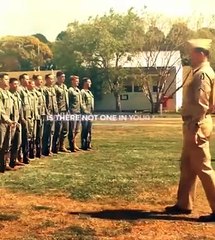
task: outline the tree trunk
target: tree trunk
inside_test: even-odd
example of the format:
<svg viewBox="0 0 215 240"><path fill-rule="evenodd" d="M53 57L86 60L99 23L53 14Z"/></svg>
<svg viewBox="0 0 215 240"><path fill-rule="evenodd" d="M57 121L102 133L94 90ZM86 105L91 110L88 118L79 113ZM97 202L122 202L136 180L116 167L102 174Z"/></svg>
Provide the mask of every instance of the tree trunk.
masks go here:
<svg viewBox="0 0 215 240"><path fill-rule="evenodd" d="M118 93L116 93L114 94L116 107L116 112L121 112L121 105L120 94Z"/></svg>
<svg viewBox="0 0 215 240"><path fill-rule="evenodd" d="M158 113L160 108L160 102L154 102L156 103L152 102L151 103L151 113L154 114Z"/></svg>

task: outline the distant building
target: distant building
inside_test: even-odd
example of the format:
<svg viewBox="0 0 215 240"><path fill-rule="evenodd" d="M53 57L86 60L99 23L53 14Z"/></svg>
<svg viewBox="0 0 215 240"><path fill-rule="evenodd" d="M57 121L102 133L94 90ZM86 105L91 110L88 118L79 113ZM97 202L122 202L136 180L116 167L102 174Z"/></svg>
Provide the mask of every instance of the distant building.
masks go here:
<svg viewBox="0 0 215 240"><path fill-rule="evenodd" d="M119 65L124 68L128 69L135 68L142 68L144 72L146 69L151 79L150 88L154 98L156 98L157 90L157 80L159 77L159 71L168 70L170 75L167 77L167 81L172 83L166 95L168 96L175 91L178 87L182 85L183 81L183 70L181 60L180 51L161 51L159 52L144 52L137 54L133 56L126 55L122 60L121 58ZM125 83L125 92L122 93L120 97L121 99L121 103L122 111L151 111L151 105L149 101L145 95L140 87L134 81L130 80ZM102 99L96 101L95 106L96 111L115 111L115 99L112 93L108 93L103 95ZM164 110L169 111L177 111L181 108L182 102L182 95L183 90L182 89L178 90L174 96L166 101L163 106Z"/></svg>

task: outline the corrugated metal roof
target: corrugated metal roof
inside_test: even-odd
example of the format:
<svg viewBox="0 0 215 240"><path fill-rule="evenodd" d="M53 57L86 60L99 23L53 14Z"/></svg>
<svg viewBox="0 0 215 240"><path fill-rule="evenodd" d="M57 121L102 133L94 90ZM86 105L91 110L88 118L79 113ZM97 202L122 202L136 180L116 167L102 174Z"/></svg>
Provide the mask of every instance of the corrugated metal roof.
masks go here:
<svg viewBox="0 0 215 240"><path fill-rule="evenodd" d="M150 51L146 52L141 52L134 54L127 53L122 57L120 58L119 63L118 65L124 68L147 67L170 67L177 66L181 65L181 58L180 51L154 51L148 52ZM115 65L115 60L114 58L111 62L111 66L114 67Z"/></svg>

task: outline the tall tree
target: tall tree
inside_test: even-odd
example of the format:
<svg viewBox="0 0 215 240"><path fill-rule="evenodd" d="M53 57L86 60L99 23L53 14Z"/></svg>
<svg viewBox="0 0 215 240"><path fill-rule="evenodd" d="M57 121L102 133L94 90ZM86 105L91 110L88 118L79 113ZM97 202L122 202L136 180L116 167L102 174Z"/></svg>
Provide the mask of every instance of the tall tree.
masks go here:
<svg viewBox="0 0 215 240"><path fill-rule="evenodd" d="M7 71L10 70L31 70L39 67L49 60L53 57L52 53L50 49L46 44L41 42L36 38L32 36L22 37L10 36L6 36L8 37L4 37L0 38L0 48L1 52L0 56L1 70ZM8 59L13 59L15 65L11 66L11 63L8 62Z"/></svg>
<svg viewBox="0 0 215 240"><path fill-rule="evenodd" d="M142 20L131 8L124 16L116 13L112 10L107 14L101 17L91 18L86 24L80 24L76 22L69 24L66 35L65 33L57 40L55 45L56 61L60 66L69 68L76 66L77 63L88 68L98 68L103 70L101 70L103 81L103 86L106 87L106 91L112 92L116 100L116 110L121 112L120 94L123 90L123 84L125 77L125 71L119 64L122 60L127 61L125 58L127 52L131 52L136 50L142 48L144 37L144 25Z"/></svg>
<svg viewBox="0 0 215 240"><path fill-rule="evenodd" d="M135 58L141 59L136 67L139 69L139 73L134 76L139 81L139 85L142 87L143 91L151 104L151 110L154 114L159 111L160 104L161 104L169 98L172 98L176 92L182 88L188 78L189 75L185 77L181 83L177 82L177 75L182 69L182 64L180 66L181 58L187 58L186 53L185 46L186 46L185 42L195 34L188 28L186 23L182 22L177 22L173 24L169 32L165 38L164 34L154 25L154 21L151 21L153 26L149 26L148 30L146 34L144 50L146 50L145 54L142 52L136 53ZM175 52L180 50L181 56ZM152 72L155 77L152 79ZM174 67L178 64L178 68Z"/></svg>
<svg viewBox="0 0 215 240"><path fill-rule="evenodd" d="M31 35L37 38L42 42L46 44L50 43L49 42L46 37L42 34L40 33L38 33Z"/></svg>

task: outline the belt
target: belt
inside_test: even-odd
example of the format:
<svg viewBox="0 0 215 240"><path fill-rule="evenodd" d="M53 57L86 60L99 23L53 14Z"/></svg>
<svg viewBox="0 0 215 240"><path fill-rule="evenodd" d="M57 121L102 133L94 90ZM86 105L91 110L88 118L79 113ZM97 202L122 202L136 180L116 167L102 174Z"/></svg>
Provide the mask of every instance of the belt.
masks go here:
<svg viewBox="0 0 215 240"><path fill-rule="evenodd" d="M185 121L189 121L193 120L193 116L182 116L182 120ZM206 119L204 118L208 115L210 115L210 113L206 113L205 116L204 115L201 119L200 117L200 121L204 119Z"/></svg>
<svg viewBox="0 0 215 240"><path fill-rule="evenodd" d="M182 120L184 121L188 121L192 120L192 116L182 116Z"/></svg>

